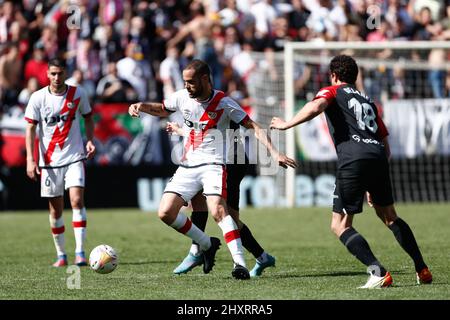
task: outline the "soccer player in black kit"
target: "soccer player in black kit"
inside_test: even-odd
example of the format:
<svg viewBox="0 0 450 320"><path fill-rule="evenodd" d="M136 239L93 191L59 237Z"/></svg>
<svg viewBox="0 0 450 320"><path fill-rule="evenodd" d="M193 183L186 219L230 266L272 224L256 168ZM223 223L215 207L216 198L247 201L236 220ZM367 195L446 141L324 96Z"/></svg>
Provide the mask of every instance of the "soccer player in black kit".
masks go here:
<svg viewBox="0 0 450 320"><path fill-rule="evenodd" d="M424 261L412 231L406 222L397 216L394 206L389 169L389 163L390 151L388 141L388 132L371 99L356 89L355 84L358 73L358 66L352 57L344 55L338 55L331 60L329 68L332 86L322 88L313 100L305 105L291 120L287 121L274 117L271 122L271 129L285 130L312 119L321 113L325 112L330 133L333 139L338 157L335 190L333 197L333 209L331 229L345 246L351 254L368 267L369 278L367 282L362 288L381 288L390 286L393 281L390 274L373 254L366 240L352 226L353 216L362 211L364 196L366 192L369 205L373 206L378 216L393 233L400 245L414 261L416 276L418 284L428 284L432 282L432 275Z"/></svg>

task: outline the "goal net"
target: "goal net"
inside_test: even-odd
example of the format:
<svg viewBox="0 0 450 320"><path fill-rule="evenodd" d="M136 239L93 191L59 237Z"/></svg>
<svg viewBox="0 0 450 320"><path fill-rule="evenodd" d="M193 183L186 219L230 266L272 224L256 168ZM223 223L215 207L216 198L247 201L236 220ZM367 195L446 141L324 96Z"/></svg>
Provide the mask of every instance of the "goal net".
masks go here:
<svg viewBox="0 0 450 320"><path fill-rule="evenodd" d="M390 132L389 139L392 151L391 172L395 200L401 202L450 201L450 42L421 41L372 43L362 42L294 42L286 43L284 52L275 54L253 53L252 57L257 67L251 75L247 84L257 121L267 128L273 115L289 119L308 101L312 99L320 88L330 85L328 67L330 61L335 55L346 54L355 57L360 69L356 87L374 100ZM280 150L297 159L301 166L296 170L279 170L273 178L277 189L277 206L291 206L331 205L334 186L336 155L323 113L311 121L281 133L277 142Z"/></svg>

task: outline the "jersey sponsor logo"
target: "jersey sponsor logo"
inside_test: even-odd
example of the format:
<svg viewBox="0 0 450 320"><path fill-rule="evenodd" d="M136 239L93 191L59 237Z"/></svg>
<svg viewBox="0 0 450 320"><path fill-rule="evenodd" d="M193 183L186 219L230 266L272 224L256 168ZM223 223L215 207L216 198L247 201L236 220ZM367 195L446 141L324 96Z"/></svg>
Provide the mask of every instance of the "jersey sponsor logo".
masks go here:
<svg viewBox="0 0 450 320"><path fill-rule="evenodd" d="M50 164L52 160L52 156L54 152L57 144L62 150L70 131L73 121L76 112L81 98L74 100L73 99L76 91L76 87L69 86L62 110L61 109L61 114L68 112L67 118L69 121L64 122L61 131L59 126L55 126L55 130L53 134L52 138L44 155L44 160L46 165ZM73 103L74 107L71 109L67 108L69 103Z"/></svg>
<svg viewBox="0 0 450 320"><path fill-rule="evenodd" d="M354 139L357 143L358 142L362 141L363 143L370 144L374 144L378 145L381 143L378 141L373 139L367 138L365 138L361 139L361 137L357 135L352 135L353 141Z"/></svg>
<svg viewBox="0 0 450 320"><path fill-rule="evenodd" d="M61 115L59 115L47 117L44 118L45 123L50 125L53 124L61 122L73 121L76 117L74 116L71 118L70 119L68 114L66 115L59 116Z"/></svg>

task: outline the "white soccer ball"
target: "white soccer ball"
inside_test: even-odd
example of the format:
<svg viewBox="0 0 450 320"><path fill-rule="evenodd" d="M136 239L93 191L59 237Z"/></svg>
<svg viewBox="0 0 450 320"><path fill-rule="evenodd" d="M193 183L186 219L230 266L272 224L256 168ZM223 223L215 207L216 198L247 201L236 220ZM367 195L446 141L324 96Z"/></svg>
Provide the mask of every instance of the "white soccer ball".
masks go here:
<svg viewBox="0 0 450 320"><path fill-rule="evenodd" d="M89 263L91 268L96 272L102 274L106 274L111 272L115 270L118 264L118 257L117 253L114 248L108 245L103 244L94 248L91 252L89 258Z"/></svg>

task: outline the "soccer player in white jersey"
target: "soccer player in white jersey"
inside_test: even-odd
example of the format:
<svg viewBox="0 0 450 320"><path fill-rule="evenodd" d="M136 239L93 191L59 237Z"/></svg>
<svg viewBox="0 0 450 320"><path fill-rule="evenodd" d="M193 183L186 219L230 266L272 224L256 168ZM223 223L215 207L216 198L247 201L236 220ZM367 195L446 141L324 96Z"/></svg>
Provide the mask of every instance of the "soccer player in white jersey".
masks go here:
<svg viewBox="0 0 450 320"><path fill-rule="evenodd" d="M175 112L182 112L184 119L183 129L188 132L184 140L184 154L180 166L166 187L160 203L158 214L163 222L189 237L198 243L203 253L203 273L209 273L214 265L216 252L220 245L220 240L207 235L197 227L183 214L178 211L203 188L209 210L221 229L234 263L232 274L236 279L249 279L250 275L245 263L243 248L238 228L234 220L228 213L225 200L226 196L226 174L224 154L223 149L225 145L226 132L231 120L246 127L254 129L257 139L265 145L280 165L295 167L295 161L277 152L266 133L255 123L248 116L238 104L229 98L225 97L223 92L214 90L211 83L209 66L201 60L192 60L183 71L183 78L185 85L185 89L177 91L162 103L146 103L140 102L129 106L129 114L134 117L138 117L141 111L155 116L166 117Z"/></svg>
<svg viewBox="0 0 450 320"><path fill-rule="evenodd" d="M84 249L84 244L86 236L86 209L84 205L84 197L85 175L84 161L93 157L96 150L93 140L94 128L94 123L91 115L92 111L85 91L80 87L65 85L66 73L64 60L59 59L51 59L48 64L47 75L51 84L32 94L25 112L25 118L27 122L26 133L27 173L29 178L36 181L40 175L41 187L41 197L48 197L50 214L49 218L55 246L57 253L57 260L52 266L61 267L68 265L64 234L65 228L62 214L64 207L64 191L68 188L73 215L72 223L76 240L75 257L75 264L79 266L87 265ZM39 160L37 165L34 155L34 145L37 127L39 127L38 135L39 143ZM84 117L87 141L84 147L80 129L80 116Z"/></svg>
<svg viewBox="0 0 450 320"><path fill-rule="evenodd" d="M244 146L243 139L239 133L239 125L233 122L231 128L235 130L232 143L229 144L228 148L226 168L227 172L227 197L226 201L228 211L238 226L243 247L249 251L256 258L256 263L254 267L250 272L250 277L256 277L261 276L264 270L269 267L275 267L276 258L268 253L264 249L255 238L249 228L240 218L239 206L240 198L240 183L247 173L249 166L249 160ZM205 230L208 217L208 210L205 199L201 191L191 199L192 210L191 217L191 222L203 231ZM194 268L203 264L203 255L195 241L193 241L188 254L178 266L174 269L173 273L178 274L184 274L190 271ZM175 122L168 122L166 128L167 133L181 136L185 134L181 127Z"/></svg>

